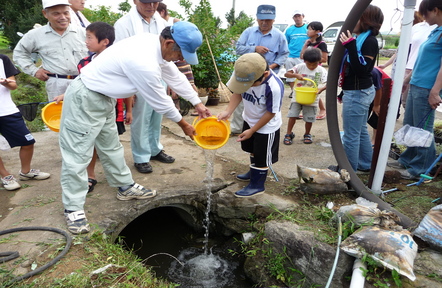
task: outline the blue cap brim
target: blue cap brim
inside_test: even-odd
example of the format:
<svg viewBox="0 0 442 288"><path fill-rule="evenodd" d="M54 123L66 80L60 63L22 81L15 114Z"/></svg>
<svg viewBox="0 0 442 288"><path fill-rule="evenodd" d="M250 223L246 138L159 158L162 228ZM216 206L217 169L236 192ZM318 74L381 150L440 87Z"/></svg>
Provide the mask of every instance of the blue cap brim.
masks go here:
<svg viewBox="0 0 442 288"><path fill-rule="evenodd" d="M266 14L257 14L257 19L260 20L274 20L276 17L276 15Z"/></svg>
<svg viewBox="0 0 442 288"><path fill-rule="evenodd" d="M196 52L192 53L186 51L182 49L181 48L181 52L183 56L186 61L187 62L191 65L196 65L200 62L198 62L198 58Z"/></svg>

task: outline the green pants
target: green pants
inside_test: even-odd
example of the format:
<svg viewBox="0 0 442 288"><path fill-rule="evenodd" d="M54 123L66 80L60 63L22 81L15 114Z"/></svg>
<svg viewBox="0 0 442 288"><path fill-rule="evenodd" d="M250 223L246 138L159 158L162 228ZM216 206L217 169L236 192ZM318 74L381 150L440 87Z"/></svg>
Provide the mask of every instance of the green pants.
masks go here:
<svg viewBox="0 0 442 288"><path fill-rule="evenodd" d="M130 185L134 183L130 170L126 164L124 157L124 150L119 140L116 124L115 107L117 100L92 91L85 87L79 76L71 84L66 91L64 99L60 128L59 142L61 151L62 161L61 182L63 203L66 210L78 211L83 209L88 189L88 177L86 169L92 158L95 146L107 180L110 186L115 187Z"/></svg>

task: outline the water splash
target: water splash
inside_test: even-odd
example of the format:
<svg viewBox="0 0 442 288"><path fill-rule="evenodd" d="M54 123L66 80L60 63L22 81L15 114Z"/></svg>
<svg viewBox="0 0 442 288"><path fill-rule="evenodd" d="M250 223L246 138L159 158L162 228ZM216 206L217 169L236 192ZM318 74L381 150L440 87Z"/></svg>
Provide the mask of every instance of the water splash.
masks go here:
<svg viewBox="0 0 442 288"><path fill-rule="evenodd" d="M237 267L216 255L211 253L209 254L201 254L200 250L196 248L189 248L182 251L178 257L179 260L185 264L182 266L176 261L172 262L168 273L169 279L181 285L181 287L208 287L212 288L233 287L229 285L234 277L233 270Z"/></svg>
<svg viewBox="0 0 442 288"><path fill-rule="evenodd" d="M233 287L239 287L236 283L232 284L235 280L234 270L238 267L238 263L230 262L209 251L209 235L210 221L211 199L213 182L214 162L216 150L209 150L205 149L204 151L206 162L206 177L203 182L206 184L207 202L207 207L205 213L205 218L203 221L203 226L205 230L204 237L204 250L202 254L201 249L193 247L187 248L180 252L178 257L179 261L173 261L168 271L168 278L174 282L178 283L183 287L189 288L194 287L214 288ZM178 262L185 263L182 265Z"/></svg>
<svg viewBox="0 0 442 288"><path fill-rule="evenodd" d="M205 237L204 244L204 254L208 255L209 230L210 226L210 220L211 198L211 192L213 184L214 161L216 152L216 150L210 150L204 149L205 158L206 162L206 177L204 181L206 183L207 201L207 205L205 213L205 218L203 222L203 226L205 230L204 237Z"/></svg>

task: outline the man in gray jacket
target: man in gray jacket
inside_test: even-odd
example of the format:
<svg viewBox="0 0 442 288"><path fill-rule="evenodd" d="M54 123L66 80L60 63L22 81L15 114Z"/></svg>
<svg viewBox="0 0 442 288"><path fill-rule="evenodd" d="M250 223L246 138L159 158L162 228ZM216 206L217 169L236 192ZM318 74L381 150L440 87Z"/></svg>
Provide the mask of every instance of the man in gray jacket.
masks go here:
<svg viewBox="0 0 442 288"><path fill-rule="evenodd" d="M64 93L69 84L78 74L77 63L89 54L85 42L85 30L75 25L70 25L70 4L68 0L42 0L43 14L48 20L48 24L28 32L23 37L18 43L13 52L13 60L21 69L25 73L35 77L40 80L46 82L46 89L48 96L48 100L52 101L54 97ZM43 62L41 67L36 66L31 56L32 53L38 53Z"/></svg>

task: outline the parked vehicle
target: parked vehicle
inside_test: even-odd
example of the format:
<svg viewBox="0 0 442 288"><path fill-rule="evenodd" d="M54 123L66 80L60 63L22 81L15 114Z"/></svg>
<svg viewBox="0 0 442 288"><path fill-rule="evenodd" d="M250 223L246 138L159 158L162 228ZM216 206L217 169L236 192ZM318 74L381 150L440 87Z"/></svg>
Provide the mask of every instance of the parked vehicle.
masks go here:
<svg viewBox="0 0 442 288"><path fill-rule="evenodd" d="M344 23L344 21L339 21L334 23L327 27L327 28L323 33L322 38L323 36L323 41L326 43L329 54L328 58L328 62L329 64L333 51L334 47L336 43L339 39L339 35L342 27ZM383 48L385 44L385 40L383 38L381 34L380 34L376 37L378 40L379 49Z"/></svg>

